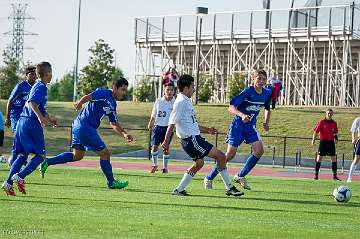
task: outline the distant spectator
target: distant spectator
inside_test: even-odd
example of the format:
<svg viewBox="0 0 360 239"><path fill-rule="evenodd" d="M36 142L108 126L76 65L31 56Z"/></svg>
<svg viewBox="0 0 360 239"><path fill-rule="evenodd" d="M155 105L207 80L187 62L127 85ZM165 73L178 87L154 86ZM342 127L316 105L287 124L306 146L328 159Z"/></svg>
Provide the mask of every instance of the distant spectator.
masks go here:
<svg viewBox="0 0 360 239"><path fill-rule="evenodd" d="M280 93L283 87L282 84L282 82L278 77L277 73L274 73L272 79L271 77L268 81L268 84L270 84L272 89L272 109L275 109L276 102L277 102L280 95Z"/></svg>
<svg viewBox="0 0 360 239"><path fill-rule="evenodd" d="M176 89L177 85L177 81L179 78L179 76L176 70L176 66L172 67L171 66L167 72L165 72L162 83L164 85L168 85L170 83L174 85Z"/></svg>

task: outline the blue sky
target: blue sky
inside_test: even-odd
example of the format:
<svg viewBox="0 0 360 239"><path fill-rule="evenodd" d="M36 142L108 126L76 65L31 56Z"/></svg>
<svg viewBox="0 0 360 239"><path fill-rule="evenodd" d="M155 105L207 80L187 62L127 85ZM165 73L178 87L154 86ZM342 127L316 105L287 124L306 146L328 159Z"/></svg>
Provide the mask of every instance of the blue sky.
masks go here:
<svg viewBox="0 0 360 239"><path fill-rule="evenodd" d="M208 7L210 12L232 11L250 9L262 9L262 0L231 0L193 1L189 0L173 1L155 0L149 1L134 0L130 1L112 0L82 0L82 9L80 39L79 64L80 68L87 64L89 55L87 50L100 38L104 39L116 52L117 65L124 71L126 77L132 81L134 74L135 50L134 41L134 20L136 16L181 14L193 14L197 6ZM11 30L11 24L7 18L12 11L11 3L28 3L27 13L36 19L26 21L26 30L40 35L25 38L25 46L35 48L32 50L25 50L25 60L31 61L35 63L41 61L48 61L52 63L54 71L54 78L59 78L72 68L75 63L78 0L26 0L20 1L0 0L0 33ZM290 6L290 0L273 0L271 8L284 8ZM0 34L0 52L4 50L10 38ZM307 0L294 0L297 6L303 5ZM334 1L339 4L347 1ZM2 59L0 55L0 64L2 64Z"/></svg>

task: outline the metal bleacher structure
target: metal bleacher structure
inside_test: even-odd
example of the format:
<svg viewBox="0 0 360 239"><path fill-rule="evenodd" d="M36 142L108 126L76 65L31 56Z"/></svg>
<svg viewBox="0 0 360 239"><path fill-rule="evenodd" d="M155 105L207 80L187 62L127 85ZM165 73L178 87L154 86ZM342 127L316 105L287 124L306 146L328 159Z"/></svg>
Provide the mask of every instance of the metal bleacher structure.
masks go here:
<svg viewBox="0 0 360 239"><path fill-rule="evenodd" d="M256 10L210 13L206 15L180 15L145 17L139 17L135 19L135 43L136 47L135 88L142 78L148 80L156 86L156 94L161 95L161 84L156 84L162 80L162 74L171 66L175 64L178 72L195 75L198 66L201 73L212 77L214 84L214 91L210 101L222 103L227 101L227 87L229 79L235 74L242 74L246 76L246 84L250 84L250 76L258 67L266 70L270 77L275 71L283 82L284 90L280 100L281 105L326 106L360 107L360 8L354 3L341 5L308 6L297 8Z"/></svg>

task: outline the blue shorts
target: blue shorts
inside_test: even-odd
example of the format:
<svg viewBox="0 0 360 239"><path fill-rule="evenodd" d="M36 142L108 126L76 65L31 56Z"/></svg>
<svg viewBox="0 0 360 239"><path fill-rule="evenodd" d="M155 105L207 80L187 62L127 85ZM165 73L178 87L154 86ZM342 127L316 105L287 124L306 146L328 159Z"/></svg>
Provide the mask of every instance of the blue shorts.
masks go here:
<svg viewBox="0 0 360 239"><path fill-rule="evenodd" d="M85 151L100 151L106 148L106 146L104 142L103 142L95 128L75 125L73 123L72 130L72 142L71 147Z"/></svg>
<svg viewBox="0 0 360 239"><path fill-rule="evenodd" d="M168 127L166 126L157 126L157 125L153 128L151 138L151 143L152 147L154 145L158 146L164 141L166 133Z"/></svg>
<svg viewBox="0 0 360 239"><path fill-rule="evenodd" d="M241 122L237 121L233 121L230 126L227 133L226 143L232 146L237 148L244 140L246 144L250 144L257 141L260 141L261 139L260 135L255 127L255 125L244 124Z"/></svg>
<svg viewBox="0 0 360 239"><path fill-rule="evenodd" d="M181 143L182 147L187 154L194 160L201 159L208 155L211 150L214 146L208 142L203 138L199 135L195 135L197 136L193 136L183 139L181 139Z"/></svg>
<svg viewBox="0 0 360 239"><path fill-rule="evenodd" d="M358 139L355 145L355 155L360 155L360 139Z"/></svg>
<svg viewBox="0 0 360 239"><path fill-rule="evenodd" d="M25 155L29 155L31 153L38 155L45 155L45 142L43 130L38 120L24 117L20 117L17 124L13 148L16 154L20 154L21 153Z"/></svg>

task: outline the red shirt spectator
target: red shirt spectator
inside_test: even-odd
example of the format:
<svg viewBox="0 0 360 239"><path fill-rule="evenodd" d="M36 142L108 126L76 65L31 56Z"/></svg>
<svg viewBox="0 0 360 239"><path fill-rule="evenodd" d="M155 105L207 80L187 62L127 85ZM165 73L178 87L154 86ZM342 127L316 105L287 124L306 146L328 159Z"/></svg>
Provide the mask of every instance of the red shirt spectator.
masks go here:
<svg viewBox="0 0 360 239"><path fill-rule="evenodd" d="M338 132L337 124L335 120L331 120L323 119L324 120L320 120L316 126L313 131L317 133L320 133L320 140L325 140L329 141L334 140L334 134L335 136Z"/></svg>

